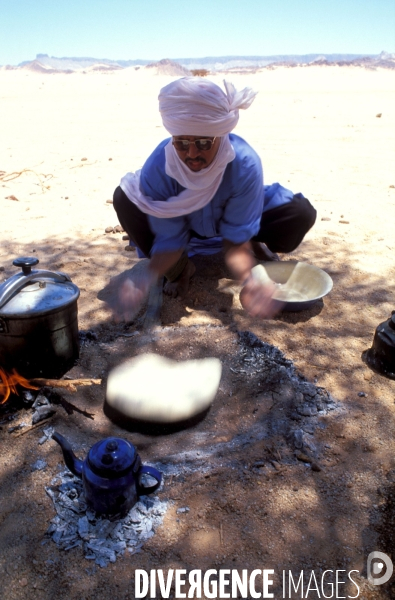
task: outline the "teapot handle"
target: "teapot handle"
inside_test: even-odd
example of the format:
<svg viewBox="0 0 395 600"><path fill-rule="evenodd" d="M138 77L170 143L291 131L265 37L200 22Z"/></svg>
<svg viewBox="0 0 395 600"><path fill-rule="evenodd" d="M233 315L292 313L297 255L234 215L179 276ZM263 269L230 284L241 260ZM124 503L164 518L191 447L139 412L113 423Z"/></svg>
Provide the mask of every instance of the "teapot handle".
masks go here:
<svg viewBox="0 0 395 600"><path fill-rule="evenodd" d="M138 472L138 478L136 488L137 486L137 492L138 496L145 495L152 493L158 489L161 483L162 479L162 474L158 470L153 467L147 466L142 466ZM142 474L147 474L157 480L157 483L151 486L145 486L140 483L140 478Z"/></svg>

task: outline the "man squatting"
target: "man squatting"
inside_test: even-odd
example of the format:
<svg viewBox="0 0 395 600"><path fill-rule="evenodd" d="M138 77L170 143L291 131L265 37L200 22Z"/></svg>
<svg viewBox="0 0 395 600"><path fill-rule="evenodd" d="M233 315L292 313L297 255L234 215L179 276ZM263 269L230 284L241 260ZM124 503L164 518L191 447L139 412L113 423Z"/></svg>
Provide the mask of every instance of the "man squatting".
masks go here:
<svg viewBox="0 0 395 600"><path fill-rule="evenodd" d="M275 303L271 300L275 287L261 283L251 276L251 270L259 260L277 260L277 252L284 253L293 252L316 221L316 210L302 194L294 194L277 183L264 187L261 159L243 138L231 133L239 120L239 109L248 109L257 94L248 87L238 92L231 83L224 82L225 92L217 85L204 78L184 76L161 89L159 96L159 108L164 127L173 136L161 142L149 157L140 171L125 174L115 192L113 202L120 223L134 245L150 260L143 274L136 281L126 280L119 291L118 317L131 320L152 286L162 276L167 277L164 292L174 297L186 294L195 267L188 258L187 247L191 238L205 239L220 236L223 241L224 258L233 277L243 285L240 300L245 310L252 316L267 318L273 316Z"/></svg>

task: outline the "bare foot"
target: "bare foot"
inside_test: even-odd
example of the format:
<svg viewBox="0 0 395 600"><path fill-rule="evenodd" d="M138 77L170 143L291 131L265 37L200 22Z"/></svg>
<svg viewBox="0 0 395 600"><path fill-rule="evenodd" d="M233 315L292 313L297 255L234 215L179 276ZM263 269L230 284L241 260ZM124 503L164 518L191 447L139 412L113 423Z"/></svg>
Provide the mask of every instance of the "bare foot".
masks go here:
<svg viewBox="0 0 395 600"><path fill-rule="evenodd" d="M191 278L195 272L196 268L194 264L189 260L186 266L179 277L175 281L171 282L167 281L163 289L164 293L174 298L178 297L176 296L182 297L186 295L188 291L189 287L189 283Z"/></svg>
<svg viewBox="0 0 395 600"><path fill-rule="evenodd" d="M279 261L280 257L277 254L270 251L268 247L263 243L258 242L254 241L251 241L252 248L255 256L258 260L267 261Z"/></svg>

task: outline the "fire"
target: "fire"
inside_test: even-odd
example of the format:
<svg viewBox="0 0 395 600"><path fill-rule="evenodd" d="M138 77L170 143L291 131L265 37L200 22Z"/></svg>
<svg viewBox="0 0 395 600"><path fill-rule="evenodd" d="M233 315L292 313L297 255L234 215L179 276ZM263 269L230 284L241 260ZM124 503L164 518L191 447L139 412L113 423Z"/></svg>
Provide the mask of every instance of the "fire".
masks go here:
<svg viewBox="0 0 395 600"><path fill-rule="evenodd" d="M14 368L11 373L8 373L0 367L0 404L5 403L8 399L11 393L18 394L17 386L21 386L27 389L31 389L35 390L40 388L33 385L25 378L17 373L17 372Z"/></svg>

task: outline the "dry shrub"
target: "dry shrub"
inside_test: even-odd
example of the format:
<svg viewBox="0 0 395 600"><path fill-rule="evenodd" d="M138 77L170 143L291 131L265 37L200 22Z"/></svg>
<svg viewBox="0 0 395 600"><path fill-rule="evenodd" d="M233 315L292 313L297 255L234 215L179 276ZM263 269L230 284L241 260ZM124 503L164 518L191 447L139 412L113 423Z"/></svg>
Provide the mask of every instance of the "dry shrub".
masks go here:
<svg viewBox="0 0 395 600"><path fill-rule="evenodd" d="M209 73L209 71L205 69L194 69L192 70L191 71L192 75L195 76L204 77L208 75Z"/></svg>

